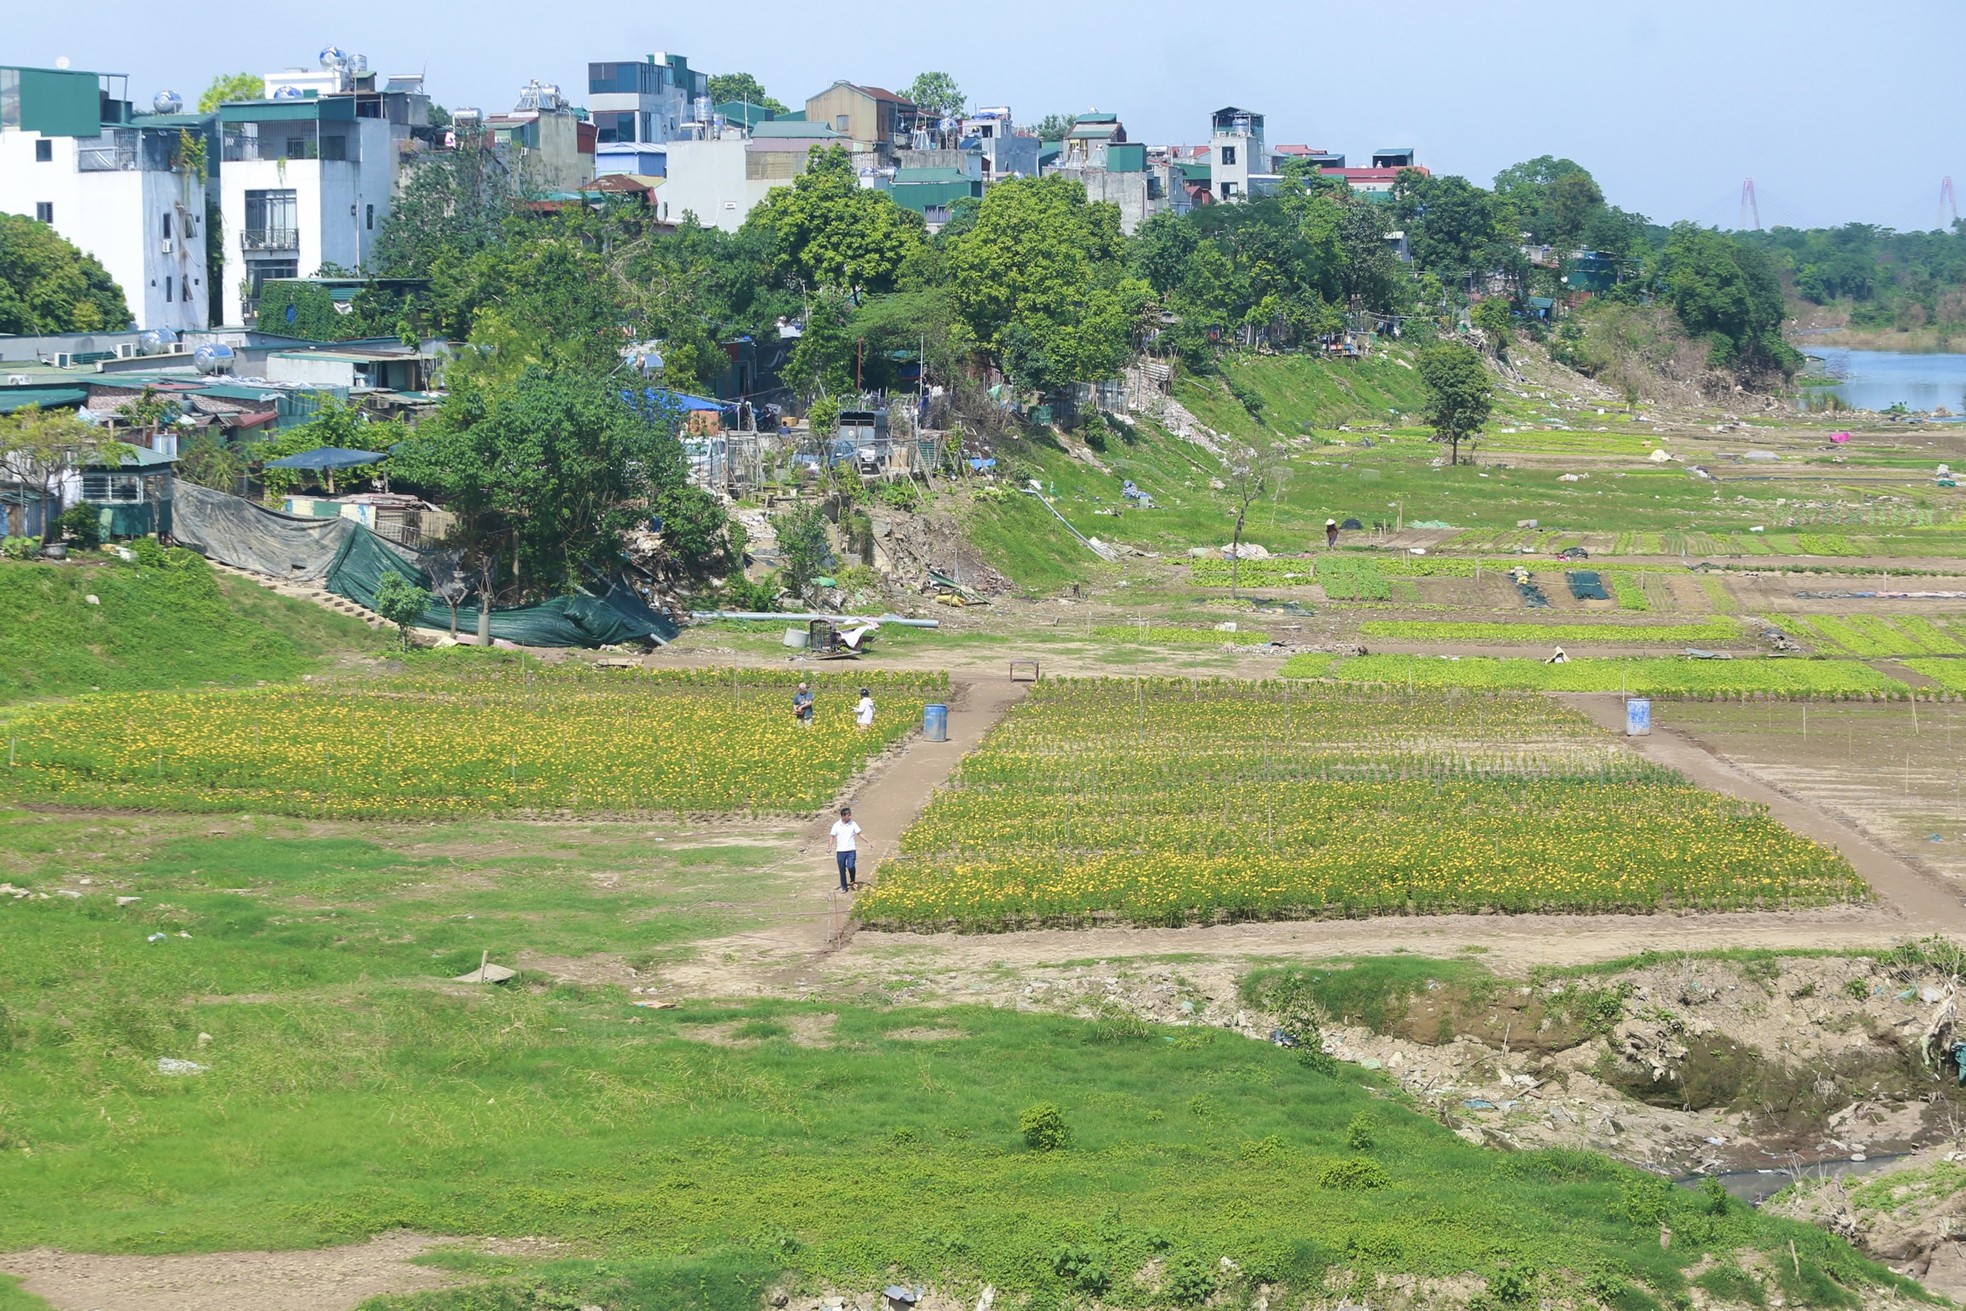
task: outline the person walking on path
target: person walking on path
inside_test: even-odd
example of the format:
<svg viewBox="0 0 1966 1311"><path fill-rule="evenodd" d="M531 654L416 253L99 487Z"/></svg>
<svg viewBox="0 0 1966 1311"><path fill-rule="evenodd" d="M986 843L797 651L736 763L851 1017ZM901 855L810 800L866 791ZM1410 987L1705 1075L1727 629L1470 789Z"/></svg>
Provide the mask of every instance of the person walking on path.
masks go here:
<svg viewBox="0 0 1966 1311"><path fill-rule="evenodd" d="M862 687L855 711L855 722L861 731L872 730L875 713L875 705L868 688Z"/></svg>
<svg viewBox="0 0 1966 1311"><path fill-rule="evenodd" d="M834 842L840 890L852 892L858 890L857 869L857 838L862 832L861 827L853 820L851 807L842 807L839 818L832 826L830 832Z"/></svg>
<svg viewBox="0 0 1966 1311"><path fill-rule="evenodd" d="M1325 527L1325 531L1328 549L1335 548L1339 533L1339 527L1336 520L1328 518Z"/></svg>
<svg viewBox="0 0 1966 1311"><path fill-rule="evenodd" d="M810 729L813 725L815 713L814 696L807 683L801 680L792 702L795 719L801 727Z"/></svg>

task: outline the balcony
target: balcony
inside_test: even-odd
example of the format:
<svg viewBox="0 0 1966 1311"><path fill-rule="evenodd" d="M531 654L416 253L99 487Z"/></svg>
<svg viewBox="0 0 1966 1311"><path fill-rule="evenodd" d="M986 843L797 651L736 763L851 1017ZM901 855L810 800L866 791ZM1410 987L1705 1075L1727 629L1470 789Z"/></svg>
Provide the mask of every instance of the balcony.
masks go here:
<svg viewBox="0 0 1966 1311"><path fill-rule="evenodd" d="M298 230L289 228L249 228L240 233L241 250L247 254L274 254L298 252Z"/></svg>
<svg viewBox="0 0 1966 1311"><path fill-rule="evenodd" d="M167 171L172 165L172 142L163 133L121 130L105 133L99 138L78 142L77 170L84 173L123 171Z"/></svg>
<svg viewBox="0 0 1966 1311"><path fill-rule="evenodd" d="M344 137L315 137L257 136L227 132L222 143L222 160L229 163L302 161L359 162L359 148L351 148L351 139Z"/></svg>

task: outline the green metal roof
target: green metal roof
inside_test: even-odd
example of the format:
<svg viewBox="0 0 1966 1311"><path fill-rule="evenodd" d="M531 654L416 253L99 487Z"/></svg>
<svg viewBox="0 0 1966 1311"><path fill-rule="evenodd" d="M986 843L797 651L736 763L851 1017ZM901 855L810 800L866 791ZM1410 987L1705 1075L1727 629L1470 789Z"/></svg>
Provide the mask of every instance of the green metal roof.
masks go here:
<svg viewBox="0 0 1966 1311"><path fill-rule="evenodd" d="M1073 116L1076 124L1110 124L1118 122L1117 113L1093 111Z"/></svg>
<svg viewBox="0 0 1966 1311"><path fill-rule="evenodd" d="M962 170L954 167L926 167L922 168L898 168L893 179L894 185L964 183L977 180Z"/></svg>
<svg viewBox="0 0 1966 1311"><path fill-rule="evenodd" d="M355 102L353 96L334 96L325 98L308 98L231 102L221 105L219 112L221 122L227 124L291 121L355 121Z"/></svg>
<svg viewBox="0 0 1966 1311"><path fill-rule="evenodd" d="M772 120L776 117L774 112L759 105L738 101L730 101L715 106L715 112L723 117L727 122L749 127Z"/></svg>
<svg viewBox="0 0 1966 1311"><path fill-rule="evenodd" d="M65 388L40 388L29 386L0 387L0 413L11 413L29 406L38 406L45 409L81 405L88 397L87 389Z"/></svg>
<svg viewBox="0 0 1966 1311"><path fill-rule="evenodd" d="M16 75L18 96L14 108L18 120L7 125L46 136L95 137L102 129L103 104L98 76L95 72L5 66Z"/></svg>

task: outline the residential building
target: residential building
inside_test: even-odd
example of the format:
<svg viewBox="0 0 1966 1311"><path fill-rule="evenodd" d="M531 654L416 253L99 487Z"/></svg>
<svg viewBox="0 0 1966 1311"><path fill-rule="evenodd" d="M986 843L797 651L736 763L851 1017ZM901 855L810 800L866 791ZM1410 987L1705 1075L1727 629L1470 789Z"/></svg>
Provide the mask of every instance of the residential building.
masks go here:
<svg viewBox="0 0 1966 1311"><path fill-rule="evenodd" d="M1035 177L1039 171L1039 157L1042 145L1036 136L1017 132L1009 106L978 108L960 122L959 143L964 150L972 150L980 156L982 179L987 183L1009 177Z"/></svg>
<svg viewBox="0 0 1966 1311"><path fill-rule="evenodd" d="M1212 182L1217 198L1227 201L1243 200L1251 194L1250 178L1272 175L1272 160L1264 140L1264 115L1231 105L1216 111L1211 117L1210 151Z"/></svg>
<svg viewBox="0 0 1966 1311"><path fill-rule="evenodd" d="M102 265L124 291L129 322L142 329L197 330L209 325L206 249L206 197L213 160L211 116L177 114L177 97L164 92L155 103L169 113L136 114L126 96L124 77L71 70L0 67L0 210L39 219Z"/></svg>
<svg viewBox="0 0 1966 1311"><path fill-rule="evenodd" d="M985 185L979 174L962 168L940 167L915 168L903 167L894 171L889 191L895 204L922 214L931 233L949 221L954 203L963 198L981 198Z"/></svg>
<svg viewBox="0 0 1966 1311"><path fill-rule="evenodd" d="M842 80L806 100L805 118L811 123L830 127L840 135L886 151L908 146L918 113L917 108L903 97L882 88L858 85Z"/></svg>
<svg viewBox="0 0 1966 1311"><path fill-rule="evenodd" d="M1096 110L1079 115L1063 143L1057 167L1105 167L1105 151L1109 145L1126 143L1128 139L1123 125L1115 114Z"/></svg>
<svg viewBox="0 0 1966 1311"><path fill-rule="evenodd" d="M1320 160L1321 172L1343 179L1354 192L1369 199L1381 200L1390 199L1393 187L1400 173L1412 170L1425 177L1429 171L1416 163L1416 151L1409 147L1375 149L1370 167L1346 167L1343 155L1325 156L1325 160L1335 160L1335 166Z"/></svg>
<svg viewBox="0 0 1966 1311"><path fill-rule="evenodd" d="M428 130L429 101L419 74L378 80L358 55L351 60L332 50L323 56L324 68L266 75L267 99L227 103L218 111L222 131L221 204L225 236L223 301L227 323L242 323L255 316L259 289L266 279L312 275L327 265L358 273L370 264L377 239L390 210L403 157L414 152L413 130Z"/></svg>
<svg viewBox="0 0 1966 1311"><path fill-rule="evenodd" d="M565 100L557 86L532 80L522 90L513 112L485 118L485 142L503 155L524 191L579 191L595 178L598 129Z"/></svg>
<svg viewBox="0 0 1966 1311"><path fill-rule="evenodd" d="M696 102L708 96L708 75L691 69L685 56L656 52L639 61L596 62L588 65L588 110L595 126L598 145L660 145L683 135L685 124L707 118Z"/></svg>
<svg viewBox="0 0 1966 1311"><path fill-rule="evenodd" d="M701 224L735 232L753 208L774 188L791 184L806 168L812 148L854 144L826 126L812 122L775 120L757 124L755 137L733 126L713 127L699 139L673 140L665 145L665 171L655 200L662 218L677 223L688 212Z"/></svg>

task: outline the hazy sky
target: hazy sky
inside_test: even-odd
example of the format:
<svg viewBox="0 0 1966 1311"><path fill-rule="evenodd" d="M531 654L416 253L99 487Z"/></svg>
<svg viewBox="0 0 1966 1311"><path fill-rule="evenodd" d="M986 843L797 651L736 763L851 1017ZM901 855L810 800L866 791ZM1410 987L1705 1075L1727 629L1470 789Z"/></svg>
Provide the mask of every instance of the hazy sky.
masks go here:
<svg viewBox="0 0 1966 1311"><path fill-rule="evenodd" d="M1655 218L1734 226L1744 178L1754 178L1763 224L1822 225L1858 220L1909 229L1938 226L1940 180L1950 173L1966 189L1966 107L1956 70L1966 32L1966 0L1653 0L1410 0L1407 4L1289 2L1080 4L1025 0L941 7L852 0L623 6L512 0L440 5L353 0L318 5L269 0L247 8L113 4L99 6L13 4L0 34L0 61L126 73L139 104L164 87L193 98L217 72L311 66L325 44L364 54L377 72L424 71L439 103L506 110L527 78L556 82L582 104L586 62L670 50L707 72L750 71L793 106L838 78L899 88L925 67L950 71L975 104L1010 104L1020 119L1091 107L1119 112L1133 139L1156 143L1205 141L1208 111L1231 103L1266 113L1270 143L1305 143L1363 159L1377 146L1414 145L1426 166L1488 183L1502 166L1546 153L1574 158L1594 173L1613 202Z"/></svg>

